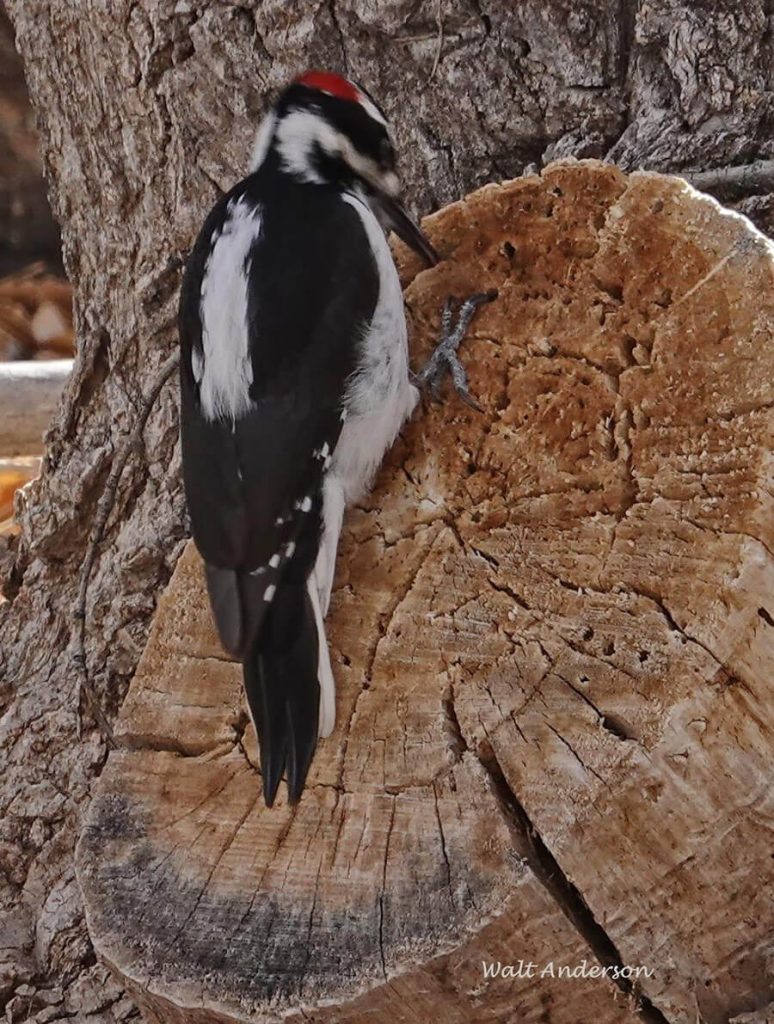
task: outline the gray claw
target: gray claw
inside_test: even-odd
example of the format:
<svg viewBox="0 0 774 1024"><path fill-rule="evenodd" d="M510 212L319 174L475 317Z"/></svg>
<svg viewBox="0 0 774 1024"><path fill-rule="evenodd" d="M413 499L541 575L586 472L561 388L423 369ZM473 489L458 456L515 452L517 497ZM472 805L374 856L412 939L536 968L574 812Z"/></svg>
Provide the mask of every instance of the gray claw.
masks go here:
<svg viewBox="0 0 774 1024"><path fill-rule="evenodd" d="M458 310L455 325L453 315L454 301L452 297L447 298L442 313L442 330L441 339L425 365L412 379L420 387L429 389L431 396L436 400L440 400L440 386L446 373L450 373L455 389L466 404L479 411L484 411L469 391L467 374L464 366L456 353L479 306L492 301L498 296L496 290L472 295L461 304Z"/></svg>

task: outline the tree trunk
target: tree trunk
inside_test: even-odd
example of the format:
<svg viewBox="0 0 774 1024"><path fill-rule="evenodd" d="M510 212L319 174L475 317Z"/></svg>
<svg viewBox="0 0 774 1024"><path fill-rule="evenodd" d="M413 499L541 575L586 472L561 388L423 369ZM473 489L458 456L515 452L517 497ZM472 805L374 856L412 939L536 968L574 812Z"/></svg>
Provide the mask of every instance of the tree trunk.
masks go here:
<svg viewBox="0 0 774 1024"><path fill-rule="evenodd" d="M74 705L78 675L72 660L77 579L102 486L152 377L175 344L174 317L181 262L210 203L243 173L256 124L270 92L307 65L325 65L351 73L377 95L394 122L407 196L423 211L460 196L479 183L511 176L549 155L609 155L626 167L705 168L771 157L771 29L763 0L718 5L642 3L565 5L561 0L466 5L350 2L222 5L146 0L81 5L58 0L11 0L8 5L25 63L56 214L62 223L66 267L75 287L79 345L75 367L50 435L43 475L18 504L21 529L5 604L0 609L1 733L0 820L0 1002L10 1019L118 1021L133 1014L132 1004L94 961L71 859L79 820L107 753L97 733L76 736ZM109 715L116 714L143 649L156 600L176 565L186 534L179 468L176 389L165 388L145 430L145 447L127 466L89 590L87 608L87 666ZM523 792L516 766L499 753L504 772L557 861L576 856L566 835L538 819L547 778L533 765ZM664 564L657 579L634 579L644 604L630 610L675 621L674 643L684 624L673 607L648 604L672 571ZM463 701L457 709L461 765L474 756L460 747L474 738L476 712ZM713 991L709 1003L713 1014L752 1009L743 998ZM593 863L577 866L579 888L593 901L600 898ZM573 586L586 558L582 550L567 551L560 578ZM695 658L718 638L708 633L684 642ZM713 474L698 480L670 480L670 486L713 490ZM743 699L748 676L733 669L743 685L726 687L728 701ZM649 837L657 860L673 832ZM683 1004L662 1007L667 1019L686 1020ZM769 199L759 196L748 201L764 217ZM615 537L625 543L628 524L624 518ZM448 530L436 544L453 546Z"/></svg>

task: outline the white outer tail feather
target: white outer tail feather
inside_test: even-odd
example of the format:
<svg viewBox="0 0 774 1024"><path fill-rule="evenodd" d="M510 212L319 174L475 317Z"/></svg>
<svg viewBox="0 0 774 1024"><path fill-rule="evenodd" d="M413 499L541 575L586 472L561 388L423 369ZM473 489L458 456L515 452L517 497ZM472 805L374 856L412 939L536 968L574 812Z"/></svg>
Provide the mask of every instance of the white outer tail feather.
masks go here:
<svg viewBox="0 0 774 1024"><path fill-rule="evenodd" d="M342 428L323 487L323 530L316 562L307 582L317 625L319 645L318 679L321 691L319 728L320 736L329 736L335 724L335 685L323 622L328 610L334 576L337 551L345 508L357 500L369 487L387 449L391 446L401 427L414 410L419 396L409 377L407 333L400 282L383 229L362 195L344 194L343 200L353 207L363 222L379 273L379 296L370 325L359 347L360 369L351 377L345 398Z"/></svg>
<svg viewBox="0 0 774 1024"><path fill-rule="evenodd" d="M324 626L315 571L313 571L307 581L307 588L311 601L317 630L318 642L318 682L320 686L319 727L319 736L324 737L330 736L335 724L335 684Z"/></svg>
<svg viewBox="0 0 774 1024"><path fill-rule="evenodd" d="M344 491L338 478L331 471L325 480L323 490L323 527L320 545L313 573L317 585L322 616L327 617L334 577L338 544L342 526L345 507Z"/></svg>

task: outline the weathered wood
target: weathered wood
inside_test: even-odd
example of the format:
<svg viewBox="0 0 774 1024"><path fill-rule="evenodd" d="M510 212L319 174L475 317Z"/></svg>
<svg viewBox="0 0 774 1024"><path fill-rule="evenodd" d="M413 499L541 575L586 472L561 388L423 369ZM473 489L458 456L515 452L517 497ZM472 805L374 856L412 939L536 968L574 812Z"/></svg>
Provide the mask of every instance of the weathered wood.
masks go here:
<svg viewBox="0 0 774 1024"><path fill-rule="evenodd" d="M719 1023L766 1005L773 995L765 970L770 772L771 510L765 483L773 372L772 246L749 225L678 180L590 163L553 164L542 176L485 188L425 221L444 262L426 271L402 253L416 364L430 347L445 296L496 287L500 297L480 312L464 353L483 416L453 400L417 415L386 465L375 493L347 518L329 624L339 694L337 730L319 747L300 806L265 810L260 799L256 744L243 706L239 666L224 659L212 628L195 553L189 547L159 605L152 635L115 728L119 750L109 756L83 830L76 860L93 944L154 1022L493 1023L497 1021ZM483 978L482 960L577 966L583 962L649 968L629 1000L609 978Z"/></svg>
<svg viewBox="0 0 774 1024"><path fill-rule="evenodd" d="M176 341L174 324L181 260L220 189L229 189L247 167L256 122L278 88L304 67L323 66L352 74L378 98L394 127L405 194L416 211L435 209L488 181L512 177L557 155L605 155L626 168L645 167L662 171L735 165L749 156L772 155L771 12L761 0L667 6L650 1L567 4L567 0L500 0L456 4L431 0L333 0L329 3L206 3L183 0L121 0L87 5L66 0L4 0L22 50L52 205L62 229L67 274L76 289L77 360L49 441L42 476L26 489L5 581L8 598L0 607L0 1015L17 1021L58 1012L81 1024L120 1024L133 1011L94 960L71 863L75 837L105 755L97 734L77 734L72 612L98 501L115 457L135 423L138 404ZM181 551L185 520L177 443L177 404L171 387L163 393L123 477L89 589L86 653L91 676L111 719L121 703L146 641L152 612ZM766 197L753 197L745 207L774 233L774 208ZM503 1019L508 1020L508 986L503 986Z"/></svg>
<svg viewBox="0 0 774 1024"><path fill-rule="evenodd" d="M73 366L73 359L40 360L0 363L0 457L41 454L44 450L43 437L50 424L59 404L62 393Z"/></svg>
<svg viewBox="0 0 774 1024"><path fill-rule="evenodd" d="M718 168L686 174L687 179L698 189L728 198L737 198L742 195L758 192L769 193L774 191L774 160L760 160L744 165Z"/></svg>

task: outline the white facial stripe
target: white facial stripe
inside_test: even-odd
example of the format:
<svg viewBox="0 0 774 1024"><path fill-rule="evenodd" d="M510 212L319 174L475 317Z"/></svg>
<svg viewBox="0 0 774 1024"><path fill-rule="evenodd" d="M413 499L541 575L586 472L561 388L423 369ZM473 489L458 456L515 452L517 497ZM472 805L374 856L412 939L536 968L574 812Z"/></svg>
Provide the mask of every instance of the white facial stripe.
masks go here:
<svg viewBox="0 0 774 1024"><path fill-rule="evenodd" d="M276 124L276 116L273 112L269 112L263 119L258 129L254 144L250 166L250 171L254 173L263 162L267 154L272 138Z"/></svg>
<svg viewBox="0 0 774 1024"><path fill-rule="evenodd" d="M345 135L339 132L320 114L310 110L292 110L280 120L276 133L278 150L284 169L304 181L312 183L321 183L322 179L312 165L313 146L318 145L328 155L342 160L367 182L392 194L397 193L398 187L397 177L392 173L385 175L376 162L359 152Z"/></svg>
<svg viewBox="0 0 774 1024"><path fill-rule="evenodd" d="M344 161L355 170L358 175L368 182L380 188L384 188L385 182L390 175L385 176L376 162L358 152L345 137L339 136L343 141L341 152Z"/></svg>
<svg viewBox="0 0 774 1024"><path fill-rule="evenodd" d="M315 142L322 144L322 137L327 135L328 146L332 145L337 133L332 127L317 114L307 110L292 110L280 120L276 133L279 156L285 170L305 181L319 184L322 180L312 167L310 159L312 148Z"/></svg>
<svg viewBox="0 0 774 1024"><path fill-rule="evenodd" d="M248 345L247 316L248 299L245 263L260 234L260 210L241 198L229 203L227 218L206 262L201 287L200 314L202 326L203 362L200 383L200 400L205 417L211 421L221 417L235 420L249 411L252 406L249 390L253 377Z"/></svg>
<svg viewBox="0 0 774 1024"><path fill-rule="evenodd" d="M391 196L396 197L398 196L400 189L400 184L396 172L389 172L386 174L382 174L381 181L381 186L384 192Z"/></svg>
<svg viewBox="0 0 774 1024"><path fill-rule="evenodd" d="M387 127L387 121L372 101L358 89L358 102L372 119Z"/></svg>

